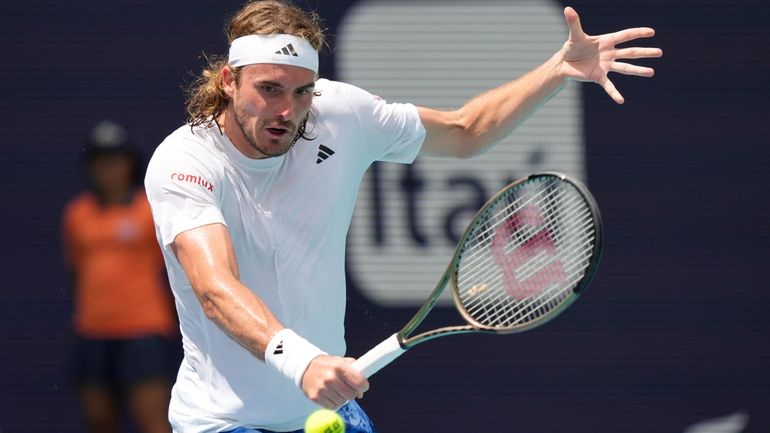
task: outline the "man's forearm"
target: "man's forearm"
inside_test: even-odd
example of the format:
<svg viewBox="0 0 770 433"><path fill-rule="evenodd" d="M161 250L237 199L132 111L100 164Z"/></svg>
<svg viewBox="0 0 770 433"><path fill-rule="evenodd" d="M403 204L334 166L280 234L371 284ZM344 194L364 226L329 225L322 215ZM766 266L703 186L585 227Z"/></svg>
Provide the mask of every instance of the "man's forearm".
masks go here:
<svg viewBox="0 0 770 433"><path fill-rule="evenodd" d="M560 54L556 54L537 68L515 80L477 96L466 104L459 110L472 141L480 150L488 147L508 135L534 113L534 112L566 85L567 80L559 76L558 71L560 60Z"/></svg>
<svg viewBox="0 0 770 433"><path fill-rule="evenodd" d="M211 320L233 339L259 359L265 360L265 350L271 338L284 327L276 318L264 302L238 280L214 282L204 289L197 292L205 314Z"/></svg>
<svg viewBox="0 0 770 433"><path fill-rule="evenodd" d="M423 147L424 153L442 156L469 157L483 153L492 145L512 132L548 100L564 87L567 81L560 73L561 51L537 68L515 80L483 93L473 98L456 111L442 112L420 107L420 114L427 131L426 140Z"/></svg>

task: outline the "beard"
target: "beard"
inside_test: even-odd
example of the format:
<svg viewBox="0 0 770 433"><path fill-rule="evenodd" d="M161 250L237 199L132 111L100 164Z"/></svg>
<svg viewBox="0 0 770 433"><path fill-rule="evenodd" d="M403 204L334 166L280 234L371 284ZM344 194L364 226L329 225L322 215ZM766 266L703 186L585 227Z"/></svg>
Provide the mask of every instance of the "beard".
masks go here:
<svg viewBox="0 0 770 433"><path fill-rule="evenodd" d="M302 135L302 129L290 121L286 121L276 120L272 122L257 121L252 129L248 127L237 109L234 113L234 118L242 135L250 146L255 150L266 157L273 157L280 156L288 152ZM270 128L279 128L287 130L283 136L271 138L266 137L262 140L257 136ZM300 124L303 125L307 120L307 115Z"/></svg>

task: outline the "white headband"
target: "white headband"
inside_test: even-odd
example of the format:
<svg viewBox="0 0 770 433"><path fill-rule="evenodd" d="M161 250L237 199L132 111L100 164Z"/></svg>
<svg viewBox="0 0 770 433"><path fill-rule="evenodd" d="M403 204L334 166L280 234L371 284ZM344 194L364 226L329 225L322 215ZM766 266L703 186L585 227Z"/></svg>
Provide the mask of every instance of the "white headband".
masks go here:
<svg viewBox="0 0 770 433"><path fill-rule="evenodd" d="M232 41L229 52L228 64L232 66L237 67L253 64L277 64L298 66L318 72L318 53L307 40L296 36L283 34L276 34L272 35L250 35L237 38Z"/></svg>

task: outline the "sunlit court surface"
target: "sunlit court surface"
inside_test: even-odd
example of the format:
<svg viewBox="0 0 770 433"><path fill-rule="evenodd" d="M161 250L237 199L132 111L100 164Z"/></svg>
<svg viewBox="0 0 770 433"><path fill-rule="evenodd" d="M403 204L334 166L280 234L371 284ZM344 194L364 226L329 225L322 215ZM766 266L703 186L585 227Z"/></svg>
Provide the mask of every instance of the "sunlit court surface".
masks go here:
<svg viewBox="0 0 770 433"><path fill-rule="evenodd" d="M770 130L765 121L770 110L769 4L756 0L736 4L715 0L674 2L630 0L566 3L549 0L323 0L294 0L294 4L321 15L330 46L320 49L318 77L356 85L384 100L451 111L482 92L534 70L560 49L568 35L563 8L573 6L586 33L594 36L632 27L654 27L656 35L631 42L634 46L662 48L664 57L625 60L655 70L654 77L608 75L625 100L619 105L599 85L572 80L487 153L466 159L421 155L411 164L376 162L363 175L355 204L340 215L352 214L345 250L345 355L359 359L371 386L359 402L379 433L468 432L521 433L762 433L770 431L770 265ZM78 281L66 259L62 216L70 200L89 187L87 140L95 125L106 119L123 125L144 167L160 142L186 121L184 88L201 72L209 57L229 54L222 24L243 1L26 2L9 0L2 4L2 116L6 121L0 147L6 202L2 209L0 309L0 432L87 432L79 375ZM538 185L537 200L510 196L494 216L474 225L477 212L506 185L534 174L563 177L580 186L563 193L554 185ZM308 156L308 171L329 169L350 156L333 140L300 142ZM171 181L217 194L222 185L180 170ZM119 409L121 432L140 433L129 398ZM471 326L454 335L432 335L416 344L407 337L448 326ZM183 345L174 323L172 360L175 376ZM117 222L118 239L133 238L136 227ZM431 309L419 311L436 287L445 285ZM158 308L141 299L137 308L146 313ZM119 275L134 275L134 269L124 265ZM319 228L328 223L303 214Z"/></svg>

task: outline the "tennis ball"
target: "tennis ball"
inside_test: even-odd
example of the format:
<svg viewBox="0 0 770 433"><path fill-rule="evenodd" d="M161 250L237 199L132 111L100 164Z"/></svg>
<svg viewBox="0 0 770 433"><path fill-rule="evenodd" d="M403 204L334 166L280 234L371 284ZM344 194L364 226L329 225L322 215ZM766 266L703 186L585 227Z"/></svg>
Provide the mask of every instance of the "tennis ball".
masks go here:
<svg viewBox="0 0 770 433"><path fill-rule="evenodd" d="M345 433L345 424L340 415L333 411L325 409L321 409L313 413L307 418L304 429L305 433Z"/></svg>

